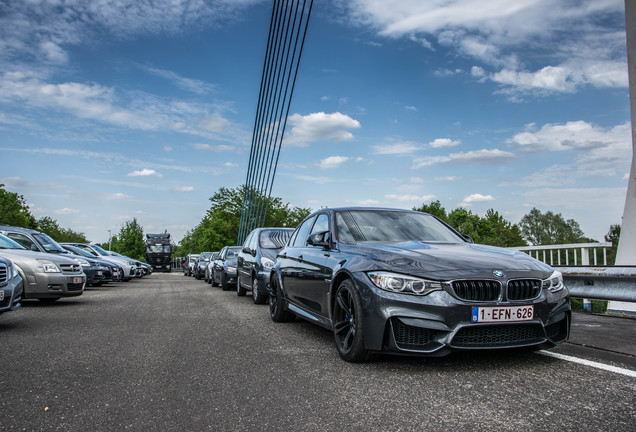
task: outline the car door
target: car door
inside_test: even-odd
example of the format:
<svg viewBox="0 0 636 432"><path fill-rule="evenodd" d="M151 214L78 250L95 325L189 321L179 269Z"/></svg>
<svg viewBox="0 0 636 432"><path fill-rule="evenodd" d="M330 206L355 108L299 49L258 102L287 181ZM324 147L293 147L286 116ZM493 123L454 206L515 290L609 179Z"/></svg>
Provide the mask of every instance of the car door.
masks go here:
<svg viewBox="0 0 636 432"><path fill-rule="evenodd" d="M258 240L258 232L255 230L250 233L246 239L237 261L238 263L238 283L246 288L251 289L251 275L252 269L255 265L256 243Z"/></svg>
<svg viewBox="0 0 636 432"><path fill-rule="evenodd" d="M331 271L326 265L329 254L329 250L325 246L313 245L308 242L309 237L317 233L329 232L329 219L327 213L321 213L317 215L315 222L300 249L299 259L301 263L301 268L299 276L299 288L301 301L317 314L325 316L328 314L328 299L329 285L328 281L331 277Z"/></svg>
<svg viewBox="0 0 636 432"><path fill-rule="evenodd" d="M284 266L281 270L284 285L287 295L293 302L316 315L327 315L325 295L328 291L328 285L325 281L329 272L325 267L327 258L323 247L308 245L307 240L311 234L328 230L328 217L326 213L320 213L316 217L306 220L299 228L292 241L291 247L285 248Z"/></svg>

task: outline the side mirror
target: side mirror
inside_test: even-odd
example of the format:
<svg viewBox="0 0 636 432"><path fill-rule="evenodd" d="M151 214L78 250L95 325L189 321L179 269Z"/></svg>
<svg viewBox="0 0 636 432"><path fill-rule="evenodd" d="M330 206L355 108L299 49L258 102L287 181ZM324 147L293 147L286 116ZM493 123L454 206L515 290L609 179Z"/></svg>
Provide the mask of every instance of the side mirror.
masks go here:
<svg viewBox="0 0 636 432"><path fill-rule="evenodd" d="M35 244L31 244L30 249L32 251L39 252L39 250Z"/></svg>
<svg viewBox="0 0 636 432"><path fill-rule="evenodd" d="M313 246L327 247L328 249L331 245L329 239L329 231L323 231L310 235L307 240L307 244Z"/></svg>
<svg viewBox="0 0 636 432"><path fill-rule="evenodd" d="M467 235L463 235L462 233L462 237L469 243L474 243L474 239L471 237Z"/></svg>
<svg viewBox="0 0 636 432"><path fill-rule="evenodd" d="M252 255L255 255L254 251L252 250L247 246L243 248L242 251L244 253Z"/></svg>

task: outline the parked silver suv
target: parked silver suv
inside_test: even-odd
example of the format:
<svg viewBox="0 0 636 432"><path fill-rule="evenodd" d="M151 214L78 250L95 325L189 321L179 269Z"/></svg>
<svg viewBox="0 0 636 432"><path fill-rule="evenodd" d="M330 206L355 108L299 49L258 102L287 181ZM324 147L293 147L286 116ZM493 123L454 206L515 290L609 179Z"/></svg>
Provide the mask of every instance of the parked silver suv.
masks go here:
<svg viewBox="0 0 636 432"><path fill-rule="evenodd" d="M30 251L4 235L0 233L0 256L10 259L14 264L23 280L23 299L36 298L42 301L54 301L63 297L80 296L84 290L86 279L80 264L69 258L55 254Z"/></svg>

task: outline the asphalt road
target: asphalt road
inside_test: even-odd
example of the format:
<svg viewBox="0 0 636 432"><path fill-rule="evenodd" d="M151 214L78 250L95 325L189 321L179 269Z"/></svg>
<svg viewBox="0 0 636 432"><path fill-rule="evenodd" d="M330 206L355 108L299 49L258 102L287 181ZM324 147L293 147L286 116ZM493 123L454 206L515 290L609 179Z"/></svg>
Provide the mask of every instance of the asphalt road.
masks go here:
<svg viewBox="0 0 636 432"><path fill-rule="evenodd" d="M635 371L636 320L575 315L572 342L559 347L554 352L622 368L617 372L535 353L507 352L456 354L443 358L410 358L385 356L366 364L350 364L339 359L329 332L304 322L277 324L270 320L266 306L255 306L249 297L240 297L178 273L156 274L143 279L86 291L83 296L50 304L27 301L21 310L0 315L0 431L279 431L435 431L439 430L504 431L636 431L636 377L620 371ZM610 335L612 341L601 342L602 336L583 337L587 332ZM615 338L611 333L619 329L628 333Z"/></svg>

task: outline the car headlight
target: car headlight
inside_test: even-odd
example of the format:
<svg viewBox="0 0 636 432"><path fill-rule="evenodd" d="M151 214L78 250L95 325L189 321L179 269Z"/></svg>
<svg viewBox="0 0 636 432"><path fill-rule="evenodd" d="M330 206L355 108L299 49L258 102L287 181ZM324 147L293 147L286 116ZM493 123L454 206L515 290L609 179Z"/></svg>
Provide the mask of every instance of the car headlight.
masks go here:
<svg viewBox="0 0 636 432"><path fill-rule="evenodd" d="M268 258L264 257L261 258L261 263L265 269L272 269L274 266L274 261Z"/></svg>
<svg viewBox="0 0 636 432"><path fill-rule="evenodd" d="M92 265L87 261L86 260L79 258L78 258L73 259L83 267L89 267Z"/></svg>
<svg viewBox="0 0 636 432"><path fill-rule="evenodd" d="M423 296L435 291L442 290L442 282L434 281L387 272L369 272L367 274L374 285L381 289L392 292L413 294Z"/></svg>
<svg viewBox="0 0 636 432"><path fill-rule="evenodd" d="M46 260L37 260L43 265L44 271L45 272L61 272L61 271L58 266L54 263L50 261Z"/></svg>
<svg viewBox="0 0 636 432"><path fill-rule="evenodd" d="M228 266L227 268L226 266L226 272L229 273L235 273L237 272L237 268L235 267Z"/></svg>
<svg viewBox="0 0 636 432"><path fill-rule="evenodd" d="M8 269L8 280L10 280L19 275L18 269L16 265L12 262Z"/></svg>
<svg viewBox="0 0 636 432"><path fill-rule="evenodd" d="M542 285L543 289L547 289L551 292L557 292L565 288L563 282L563 278L561 272L555 270L549 278L543 280Z"/></svg>

